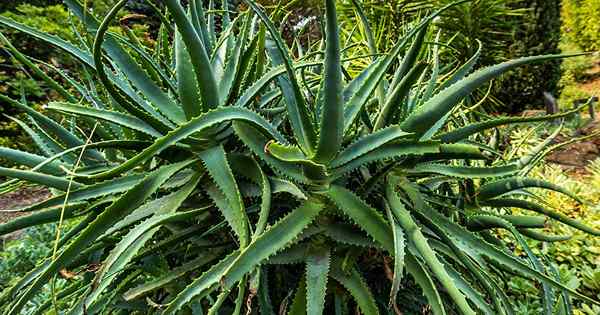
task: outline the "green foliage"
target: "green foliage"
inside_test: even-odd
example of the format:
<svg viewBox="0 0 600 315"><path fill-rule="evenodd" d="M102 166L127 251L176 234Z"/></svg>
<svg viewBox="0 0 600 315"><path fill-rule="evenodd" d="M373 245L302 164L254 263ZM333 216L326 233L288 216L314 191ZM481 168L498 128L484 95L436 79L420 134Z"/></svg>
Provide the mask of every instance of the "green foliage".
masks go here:
<svg viewBox="0 0 600 315"><path fill-rule="evenodd" d="M600 1L596 0L567 0L562 2L562 30L565 37L571 42L576 44L583 49L587 51L596 51L600 49Z"/></svg>
<svg viewBox="0 0 600 315"><path fill-rule="evenodd" d="M406 300L419 300L413 289L403 289L403 284L417 285L435 314L505 314L517 307L506 297L505 279L516 275L535 282L543 291L540 302L545 313L552 313L555 304L572 296L591 305L599 302L564 285L524 240L545 236L541 221L552 220L598 236L598 230L537 203L537 188L559 192L579 202L579 197L545 181L527 179L526 174L544 156L552 138L524 154L505 159L497 158L497 144L489 142L491 132L502 125L564 118L575 111L545 117L485 119L475 123L464 98L504 73L519 66L564 58L568 55L542 55L517 59L474 71L472 61L462 67L446 66L440 56L442 47L425 44L429 25L447 6L410 25L388 53L378 53L377 45L369 44L375 55L352 56L370 61L352 75L344 49L357 43L339 34L335 0L324 0L325 38L320 45L309 46L295 40L294 51L289 49L277 25L254 1L247 0L245 10L233 12L192 0L184 8L178 0L167 0L155 47L142 46L132 37L125 38L111 27L128 0L118 1L100 20L74 0L64 0L68 8L92 33L93 45L77 45L0 16L0 25L62 49L92 74L71 76L59 71L65 83L59 84L24 56L19 60L65 98L65 102L50 102L45 108L57 116L42 115L27 103L0 94L0 100L28 116L21 124L38 147L40 154L4 149L5 155L26 170L0 167L0 175L12 178L0 186L6 192L24 181L53 188L55 197L18 210L24 215L0 226L0 233L77 218L78 222L52 241L53 253L0 295L0 310L13 314L23 311L61 273L69 285L52 289L55 297L35 309L42 313L51 307L70 314L141 313L246 313L257 309L264 314L280 309L300 314L350 310L354 308L365 314L390 313ZM490 233L506 229L526 254L509 250L506 242ZM536 217L510 216L503 213L511 204L536 213ZM392 281L383 276L393 260ZM370 28L367 19L361 20L366 31Z"/></svg>

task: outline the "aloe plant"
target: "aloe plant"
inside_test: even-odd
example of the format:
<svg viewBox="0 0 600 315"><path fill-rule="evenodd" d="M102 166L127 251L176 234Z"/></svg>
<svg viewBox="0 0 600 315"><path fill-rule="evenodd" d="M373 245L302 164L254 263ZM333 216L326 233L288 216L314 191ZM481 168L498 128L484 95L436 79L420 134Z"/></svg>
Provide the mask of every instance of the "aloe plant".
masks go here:
<svg viewBox="0 0 600 315"><path fill-rule="evenodd" d="M49 103L45 109L66 117L58 122L34 110L27 103L0 96L0 100L25 112L29 121L17 120L39 147L39 155L2 148L3 157L19 163L30 170L0 168L0 175L13 178L2 185L4 192L28 182L53 188L52 198L19 210L25 215L0 226L0 234L51 222L60 222L54 249L43 262L0 296L0 305L7 314L19 314L41 290L52 290L53 299L34 308L38 314L68 306L68 314L124 312L179 314L275 312L278 307L291 314L343 312L355 304L363 314L377 314L395 309L403 278L408 274L421 289L434 314L461 313L511 314L514 308L501 286L508 273L541 282L545 312L570 311L570 297L596 302L562 284L548 266L530 250L525 239L558 240L540 231L548 217L597 236L600 232L539 204L528 188L552 189L582 200L553 184L524 177L525 171L545 153L545 145L522 157L507 161L496 159L496 147L487 141L489 131L506 124L553 120L568 116L574 111L548 116L520 118L501 117L472 123L464 116L461 101L479 87L515 66L566 57L562 55L526 57L472 72L474 61L452 70L439 65L436 48L424 43L429 22L449 6L429 15L403 36L390 52L376 55L372 63L353 78L345 70L344 46L340 40L334 0L325 0L324 42L297 57L287 47L276 25L254 1L247 0L247 10L235 13L212 4L207 8L195 0L184 7L176 0L166 0L155 5L163 23L155 51L107 30L127 0L120 0L100 22L76 0L64 1L86 30L78 44L70 43L1 17L0 24L45 41L74 56L87 74L75 79L60 69L54 69L70 85L62 87L10 44L5 47L50 86L58 87L65 101ZM365 279L359 257L382 255L393 258L392 277L384 295ZM494 236L493 229L506 229L526 252L526 259L517 256ZM276 280L274 269L303 274L295 284ZM59 291L50 285L59 274L68 276L69 286ZM508 209L515 207L537 212L538 216L513 216ZM72 228L61 233L60 227L65 220L73 220ZM273 299L291 290L289 302Z"/></svg>

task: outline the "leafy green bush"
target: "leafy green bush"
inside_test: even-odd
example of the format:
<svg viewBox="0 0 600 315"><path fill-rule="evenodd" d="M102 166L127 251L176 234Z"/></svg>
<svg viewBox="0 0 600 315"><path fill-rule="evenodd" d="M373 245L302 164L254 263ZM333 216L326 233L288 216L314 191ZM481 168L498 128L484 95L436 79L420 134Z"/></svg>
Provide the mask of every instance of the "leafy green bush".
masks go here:
<svg viewBox="0 0 600 315"><path fill-rule="evenodd" d="M554 241L540 230L549 218L598 236L600 231L537 204L535 194L523 193L536 187L557 191L581 203L577 196L549 182L523 177L544 155L545 145L507 160L498 157L489 131L506 124L543 121L568 116L576 111L538 117L502 117L473 122L461 100L484 84L516 66L562 58L561 54L526 57L473 71L477 53L460 67L443 66L437 45L424 45L429 24L443 9L420 20L387 53L364 57L373 61L355 76L343 71L348 61L339 34L335 1L325 0L325 40L321 47L301 47L305 53L294 59L276 26L253 0L246 1L250 9L233 14L227 10L206 10L200 1L191 0L187 11L178 0L164 0L169 15L160 29L157 44L152 50L107 29L127 1L121 0L99 21L87 15L87 29L95 30L93 47L79 46L36 32L15 21L0 17L0 23L63 49L94 73L89 76L65 77L65 86L44 75L40 76L67 101L48 103L45 109L60 114L55 120L10 97L0 95L0 99L29 116L26 125L40 150L40 155L2 148L3 155L31 170L0 168L0 175L13 178L1 187L6 190L23 180L55 189L55 197L19 210L28 214L0 226L0 235L26 227L75 218L82 220L58 239L57 252L0 295L0 308L16 315L60 272L68 274L68 286L56 292L56 312L68 307L71 314L121 313L239 313L259 309L262 314L271 313L279 306L293 314L347 313L354 309L368 315L415 303L415 289L402 289L404 283L419 287L433 313L504 314L515 308L501 286L511 274L530 279L543 286L542 304L545 313L568 309L570 295L590 304L598 302L561 284L551 269L529 249L525 238ZM524 259L489 231L505 228L526 252ZM513 216L503 212L512 206L534 211L536 216ZM83 11L77 0L64 0L79 19ZM54 302L50 301L36 309L42 312Z"/></svg>
<svg viewBox="0 0 600 315"><path fill-rule="evenodd" d="M595 51L600 50L600 1L596 0L564 0L562 6L562 16L563 20L562 30L564 35L570 42L575 43L583 49L587 51Z"/></svg>

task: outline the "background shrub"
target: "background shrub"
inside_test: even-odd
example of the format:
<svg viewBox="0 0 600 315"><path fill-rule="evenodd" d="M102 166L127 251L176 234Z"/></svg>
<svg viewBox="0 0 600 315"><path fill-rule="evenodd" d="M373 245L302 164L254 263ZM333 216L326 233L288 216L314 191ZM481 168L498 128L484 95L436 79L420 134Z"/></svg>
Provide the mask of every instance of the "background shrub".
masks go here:
<svg viewBox="0 0 600 315"><path fill-rule="evenodd" d="M600 0L563 0L562 12L564 21L562 27L565 37L570 41L576 44L586 51L600 50Z"/></svg>

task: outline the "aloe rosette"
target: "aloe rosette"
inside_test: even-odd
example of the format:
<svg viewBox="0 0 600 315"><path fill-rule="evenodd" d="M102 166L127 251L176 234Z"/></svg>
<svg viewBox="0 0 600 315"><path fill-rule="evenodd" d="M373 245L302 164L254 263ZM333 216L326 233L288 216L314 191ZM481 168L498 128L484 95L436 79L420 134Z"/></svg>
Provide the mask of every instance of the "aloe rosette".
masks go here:
<svg viewBox="0 0 600 315"><path fill-rule="evenodd" d="M22 32L63 50L80 63L83 75L75 78L62 69L52 69L61 79L60 84L1 36L5 48L65 100L48 104L44 109L65 120L54 120L24 102L0 96L1 101L25 113L26 121L14 118L39 148L36 154L1 147L1 155L29 170L0 168L0 175L11 178L1 186L7 192L28 182L52 188L54 197L19 210L23 215L0 226L0 235L38 224L69 221L69 229L58 235L54 252L0 296L0 307L9 314L17 314L63 270L77 271L64 288L51 288L54 299L34 308L37 315L59 307L70 314L123 312L178 314L274 312L278 303L289 314L344 313L354 304L366 315L396 310L403 279L410 277L420 287L434 314L513 314L513 305L500 284L508 273L541 282L545 312L571 312L571 297L597 303L560 282L553 270L528 247L527 238L550 242L566 238L543 234L546 219L552 219L597 236L600 232L537 202L530 187L559 191L583 203L578 197L554 184L526 177L524 172L546 152L542 146L522 158L501 162L494 147L485 140L490 131L507 124L554 120L569 116L578 109L554 115L522 118L502 117L473 121L462 106L463 99L494 78L520 65L566 57L562 55L525 57L474 71L481 48L461 67L443 67L439 58L442 47L434 41L429 23L449 6L417 22L388 53L366 55L372 62L353 78L346 70L345 47L353 44L339 35L335 1L325 0L323 42L305 47L298 39L291 50L268 14L255 2L247 0L244 10L233 13L225 0L222 8L192 0L184 7L176 0L152 3L162 22L154 48L143 46L127 28L118 34L108 29L127 1L119 0L101 21L75 0L63 1L80 21L80 43L71 43L0 16L0 25ZM369 255L384 255L394 259L386 294L374 290L359 261ZM492 230L505 228L526 252L526 260L513 254ZM296 282L275 281L275 269L303 273ZM527 216L510 215L510 208L521 208L538 214ZM289 303L276 299L288 293ZM372 35L365 40L375 50ZM282 18L277 7L271 16ZM365 18L362 27L371 33Z"/></svg>

